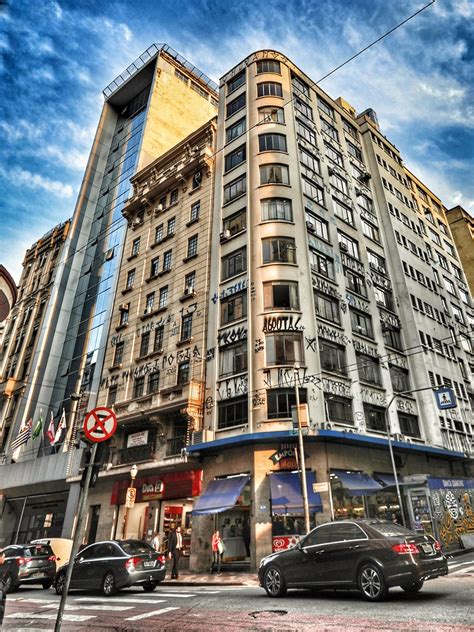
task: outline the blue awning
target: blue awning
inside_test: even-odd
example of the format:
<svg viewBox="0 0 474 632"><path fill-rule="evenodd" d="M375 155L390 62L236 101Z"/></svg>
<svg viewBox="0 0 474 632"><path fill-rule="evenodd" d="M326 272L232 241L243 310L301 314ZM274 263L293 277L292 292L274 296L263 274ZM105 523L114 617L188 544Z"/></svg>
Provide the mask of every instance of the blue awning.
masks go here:
<svg viewBox="0 0 474 632"><path fill-rule="evenodd" d="M376 493L384 489L383 486L378 483L367 473L350 471L335 469L331 469L331 478L332 482L339 481L342 485L342 487L351 492L351 494L356 496L371 495Z"/></svg>
<svg viewBox="0 0 474 632"><path fill-rule="evenodd" d="M250 478L250 475L241 475L220 479L216 479L210 482L204 492L197 501L192 512L193 515L203 515L219 513L228 509L234 506L244 487Z"/></svg>
<svg viewBox="0 0 474 632"><path fill-rule="evenodd" d="M375 472L374 475L378 481L380 481L384 486L391 487L396 485L395 482L395 478L393 474L389 473L381 473ZM399 485L400 483L400 478L399 480Z"/></svg>
<svg viewBox="0 0 474 632"><path fill-rule="evenodd" d="M270 482L272 506L272 515L302 515L304 512L301 485L299 472L275 472L270 474ZM306 478L309 508L310 512L323 512L322 503L319 493L315 493L312 486L316 481L316 477L314 472L306 472Z"/></svg>

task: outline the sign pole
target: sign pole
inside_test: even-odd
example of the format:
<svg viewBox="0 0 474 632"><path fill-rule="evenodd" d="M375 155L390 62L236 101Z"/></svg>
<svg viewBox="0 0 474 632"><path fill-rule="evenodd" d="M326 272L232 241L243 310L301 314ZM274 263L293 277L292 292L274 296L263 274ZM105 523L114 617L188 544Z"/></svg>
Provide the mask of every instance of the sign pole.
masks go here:
<svg viewBox="0 0 474 632"><path fill-rule="evenodd" d="M310 520L308 498L305 462L304 447L300 413L300 405L298 381L299 376L296 368L295 371L295 385L296 407L296 411L298 426L298 436L300 459L301 481L304 516L306 533L309 533L310 529Z"/></svg>
<svg viewBox="0 0 474 632"><path fill-rule="evenodd" d="M70 557L66 575L66 578L62 593L55 626L54 631L60 632L69 588L71 580L75 557L78 553L84 520L84 510L85 510L89 486L95 461L98 443L93 443L91 451L90 461L88 465L84 486L81 491L78 504L76 525Z"/></svg>

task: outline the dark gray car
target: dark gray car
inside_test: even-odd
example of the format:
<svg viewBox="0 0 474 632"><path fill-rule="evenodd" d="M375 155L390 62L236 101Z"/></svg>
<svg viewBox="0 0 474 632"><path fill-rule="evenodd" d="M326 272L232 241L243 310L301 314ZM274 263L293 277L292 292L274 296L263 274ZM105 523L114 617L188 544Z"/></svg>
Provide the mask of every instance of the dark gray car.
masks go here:
<svg viewBox="0 0 474 632"><path fill-rule="evenodd" d="M56 572L56 559L50 546L43 544L30 544L22 545L16 544L7 547L0 551L0 555L3 559L0 565L0 579L3 583L5 592L12 592L18 589L21 584L41 584L46 590L52 585Z"/></svg>
<svg viewBox="0 0 474 632"><path fill-rule="evenodd" d="M166 571L165 564L165 557L157 552L148 544L139 540L125 540L121 541L105 541L93 544L86 547L75 557L70 589L101 590L105 596L112 596L120 589L134 585L141 585L145 591L153 591L157 585L164 579ZM57 594L62 594L66 578L69 563L60 569L55 580L55 589Z"/></svg>

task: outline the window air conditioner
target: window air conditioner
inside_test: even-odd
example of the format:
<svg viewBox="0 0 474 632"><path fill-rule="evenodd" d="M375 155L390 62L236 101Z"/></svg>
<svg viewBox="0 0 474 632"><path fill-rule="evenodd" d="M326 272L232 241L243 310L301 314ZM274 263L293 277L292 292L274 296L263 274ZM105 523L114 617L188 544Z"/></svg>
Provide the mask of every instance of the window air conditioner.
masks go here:
<svg viewBox="0 0 474 632"><path fill-rule="evenodd" d="M315 232L315 227L314 223L310 221L306 221L306 225L308 230L313 233Z"/></svg>
<svg viewBox="0 0 474 632"><path fill-rule="evenodd" d="M404 442L405 440L405 436L402 434L398 433L394 433L393 438L394 441Z"/></svg>
<svg viewBox="0 0 474 632"><path fill-rule="evenodd" d="M348 247L345 243L341 242L339 244L341 250L346 252L348 251Z"/></svg>
<svg viewBox="0 0 474 632"><path fill-rule="evenodd" d="M193 295L194 291L194 288L191 286L186 286L184 290L184 295L186 296Z"/></svg>
<svg viewBox="0 0 474 632"><path fill-rule="evenodd" d="M203 429L204 430L194 431L192 435L192 444L194 445L207 442L212 441L213 438L211 430Z"/></svg>

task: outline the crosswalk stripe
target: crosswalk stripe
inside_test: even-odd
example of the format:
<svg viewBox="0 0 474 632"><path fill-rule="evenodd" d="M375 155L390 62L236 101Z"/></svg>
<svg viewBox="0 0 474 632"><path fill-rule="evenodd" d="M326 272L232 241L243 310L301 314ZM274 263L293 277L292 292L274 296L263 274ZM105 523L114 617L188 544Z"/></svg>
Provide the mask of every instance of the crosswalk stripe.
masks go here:
<svg viewBox="0 0 474 632"><path fill-rule="evenodd" d="M462 574L472 572L474 571L474 565L471 567L464 568L456 570L455 570L449 573L449 575L460 574Z"/></svg>
<svg viewBox="0 0 474 632"><path fill-rule="evenodd" d="M118 611L122 611L129 610L134 608L134 606L110 605L97 604L83 605L78 605L66 604L65 607L66 610L78 610L91 609L95 610ZM52 604L42 606L42 608L49 608L56 606Z"/></svg>
<svg viewBox="0 0 474 632"><path fill-rule="evenodd" d="M59 597L58 600L54 600L35 598L24 597L12 598L8 597L8 602L13 602L11 601L19 602L40 603L45 604L49 603L54 604L59 603Z"/></svg>
<svg viewBox="0 0 474 632"><path fill-rule="evenodd" d="M75 598L74 601L77 602L106 602L108 603L119 602L119 601L127 603L144 603L157 604L162 603L166 600L159 599L155 599L147 598L143 599L139 598L116 597L112 599L110 598L103 598L99 597L97 598L91 597Z"/></svg>
<svg viewBox="0 0 474 632"><path fill-rule="evenodd" d="M174 593L170 593L161 592L157 593L159 597L169 597L184 598L188 598L195 597L198 595L194 594L190 594Z"/></svg>
<svg viewBox="0 0 474 632"><path fill-rule="evenodd" d="M151 617L156 615L161 614L179 609L179 607L168 607L138 615L133 616L125 619L127 621L134 621L142 619Z"/></svg>
<svg viewBox="0 0 474 632"><path fill-rule="evenodd" d="M46 614L48 613L36 613L18 612L20 613L9 614L4 618L27 619L35 619L56 620L58 614L54 613ZM85 615L63 614L63 621L76 622L82 622L87 621L94 618L97 618L96 615Z"/></svg>

